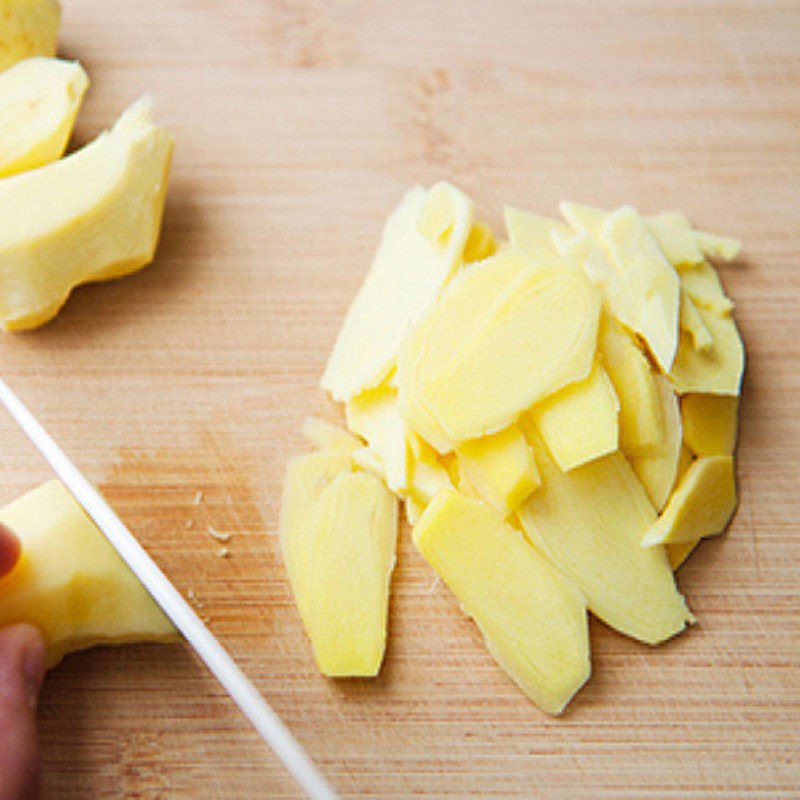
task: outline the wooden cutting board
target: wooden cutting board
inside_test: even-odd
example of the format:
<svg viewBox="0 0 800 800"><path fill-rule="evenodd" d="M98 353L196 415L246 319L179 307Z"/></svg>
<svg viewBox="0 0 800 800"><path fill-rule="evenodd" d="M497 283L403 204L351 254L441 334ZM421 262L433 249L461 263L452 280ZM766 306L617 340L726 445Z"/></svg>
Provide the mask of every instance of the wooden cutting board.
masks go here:
<svg viewBox="0 0 800 800"><path fill-rule="evenodd" d="M177 585L187 593L346 798L767 798L800 796L800 480L800 109L800 5L789 2L559 2L242 0L66 1L62 51L85 64L94 82L78 127L77 142L85 143L143 91L152 92L177 144L163 239L156 264L128 280L78 290L55 322L35 333L1 338L2 373L107 495ZM499 225L503 202L550 213L562 197L607 206L630 202L644 210L683 209L701 227L744 238L744 260L722 276L735 301L749 357L739 456L740 510L728 535L702 545L678 578L700 622L695 629L654 651L592 622L594 678L561 720L548 719L523 698L485 652L477 632L403 536L393 589L390 648L380 679L332 683L317 676L279 558L275 527L285 460L303 449L299 424L309 412L334 413L315 386L343 314L367 268L384 218L407 186L447 176L475 197L481 214ZM142 646L73 655L48 678L41 707L46 798L288 798L299 794L186 648ZM0 415L3 502L49 477L46 468L8 420ZM232 534L230 559L221 558L206 526Z"/></svg>

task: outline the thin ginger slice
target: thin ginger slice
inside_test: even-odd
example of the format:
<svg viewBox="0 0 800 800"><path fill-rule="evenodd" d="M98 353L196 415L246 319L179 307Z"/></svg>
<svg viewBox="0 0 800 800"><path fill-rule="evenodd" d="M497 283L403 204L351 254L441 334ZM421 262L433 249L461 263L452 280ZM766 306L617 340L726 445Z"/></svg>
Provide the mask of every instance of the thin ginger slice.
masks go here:
<svg viewBox="0 0 800 800"><path fill-rule="evenodd" d="M554 459L563 471L567 471L617 450L619 445L619 419L620 403L613 385L602 365L596 365L587 379L566 387L535 406L530 412L531 418L544 439Z"/></svg>
<svg viewBox="0 0 800 800"><path fill-rule="evenodd" d="M701 352L709 352L713 347L713 337L691 296L682 288L681 299L681 311L680 321L681 329L690 335L695 349Z"/></svg>
<svg viewBox="0 0 800 800"><path fill-rule="evenodd" d="M310 619L308 611L308 602L310 591L308 576L309 559L312 543L313 529L312 522L323 491L340 474L352 469L351 451L337 447L298 456L290 460L286 470L281 506L279 529L280 543L293 594L306 630L310 630Z"/></svg>
<svg viewBox="0 0 800 800"><path fill-rule="evenodd" d="M733 301L728 297L723 288L716 270L708 261L703 262L681 272L680 276L682 288L700 308L720 314L728 314L734 307Z"/></svg>
<svg viewBox="0 0 800 800"><path fill-rule="evenodd" d="M617 313L617 307L624 307L624 316L617 314L621 321L633 320L630 327L642 336L655 360L664 373L668 373L673 365L678 345L680 290L680 280L675 270L663 254L642 217L632 207L622 207L608 216L601 230L600 239L619 277L611 280L605 287L609 295L612 309Z"/></svg>
<svg viewBox="0 0 800 800"><path fill-rule="evenodd" d="M600 327L598 345L601 361L613 384L620 404L620 445L627 455L634 457L651 453L657 448L662 438L663 422L663 410L656 376L638 345L618 321L607 314L603 314Z"/></svg>
<svg viewBox="0 0 800 800"><path fill-rule="evenodd" d="M494 254L497 250L498 245L491 227L486 222L480 221L475 221L473 225L464 248L463 259L465 263L477 262L484 260Z"/></svg>
<svg viewBox="0 0 800 800"><path fill-rule="evenodd" d="M632 458L631 463L634 471L644 487L655 509L659 511L664 507L676 483L682 446L682 426L680 404L668 379L658 374L656 378L659 388L659 395L662 406L662 439L652 453Z"/></svg>
<svg viewBox="0 0 800 800"><path fill-rule="evenodd" d="M560 260L560 255L553 241L553 232L559 232L565 235L569 234L569 228L560 221L510 207L505 207L504 212L504 218L510 244L519 253L532 262L538 264L551 264L555 261Z"/></svg>
<svg viewBox="0 0 800 800"><path fill-rule="evenodd" d="M623 633L649 644L656 644L678 634L693 618L676 586L665 549L640 547L642 536L656 520L656 514L643 488L623 455L617 452L565 473L560 470L535 429L527 428L543 483L520 508L519 519L527 536L536 548L581 588L587 598L590 610L606 623Z"/></svg>
<svg viewBox="0 0 800 800"><path fill-rule="evenodd" d="M512 425L498 433L465 442L456 448L457 460L460 472L477 494L503 516L515 511L539 484L540 479L530 446L518 426Z"/></svg>
<svg viewBox="0 0 800 800"><path fill-rule="evenodd" d="M702 456L693 462L678 485L661 515L646 533L642 540L643 548L667 544L690 542L701 538L718 534L724 530L736 508L736 495L733 457L729 455Z"/></svg>
<svg viewBox="0 0 800 800"><path fill-rule="evenodd" d="M404 409L412 413L411 426L425 436L413 412L424 408L453 444L493 433L514 422L521 413L564 386L588 376L594 358L600 297L580 272L567 268L522 268L515 279L493 304L477 291L470 277L492 263L492 259L475 266L433 307L410 337L402 353L398 373L401 395L405 395ZM471 329L463 340L454 337L448 322L451 304L459 306L466 313Z"/></svg>
<svg viewBox="0 0 800 800"><path fill-rule="evenodd" d="M406 427L401 415L397 391L384 383L374 389L366 390L348 402L345 409L347 425L350 430L365 439L381 461L387 485L392 491L403 493L407 489L409 465Z"/></svg>
<svg viewBox="0 0 800 800"><path fill-rule="evenodd" d="M329 677L367 677L377 675L382 664L386 643L390 581L395 562L397 531L397 500L378 478L364 473L345 472L337 476L321 493L316 511L310 522L310 549L303 555L308 562L307 605L308 630L319 670Z"/></svg>
<svg viewBox="0 0 800 800"><path fill-rule="evenodd" d="M311 416L305 419L302 425L302 433L308 443L317 449L322 450L330 448L335 449L343 449L349 452L353 452L362 446L360 440L341 428L317 417Z"/></svg>
<svg viewBox="0 0 800 800"><path fill-rule="evenodd" d="M531 700L549 714L559 714L590 675L590 660L585 598L575 584L554 568L488 505L449 489L437 496L414 527L414 541L420 552L456 596L465 612L475 620L484 637L488 648L499 664Z"/></svg>
<svg viewBox="0 0 800 800"><path fill-rule="evenodd" d="M337 339L321 380L321 386L337 400L346 401L382 382L394 367L400 346L409 329L431 304L461 262L463 250L472 226L473 213L471 200L449 184L438 184L429 191L417 186L408 192L385 224L381 241L366 279L351 305ZM445 203L452 218L432 241L417 229L421 214L438 215L431 207L431 197L435 208L437 203Z"/></svg>
<svg viewBox="0 0 800 800"><path fill-rule="evenodd" d="M648 226L665 256L676 269L686 268L700 263L704 260L704 256L698 244L697 233L692 227L689 221L682 213L666 212L645 218Z"/></svg>
<svg viewBox="0 0 800 800"><path fill-rule="evenodd" d="M707 394L736 396L740 393L745 361L743 344L732 316L697 306L698 312L713 338L713 347L703 352L695 347L689 334L682 332L677 357L669 376L679 394Z"/></svg>
<svg viewBox="0 0 800 800"><path fill-rule="evenodd" d="M697 456L733 454L735 448L737 435L739 398L732 396L719 396L703 394L687 394L682 399L681 407L683 420L684 440L691 451Z"/></svg>

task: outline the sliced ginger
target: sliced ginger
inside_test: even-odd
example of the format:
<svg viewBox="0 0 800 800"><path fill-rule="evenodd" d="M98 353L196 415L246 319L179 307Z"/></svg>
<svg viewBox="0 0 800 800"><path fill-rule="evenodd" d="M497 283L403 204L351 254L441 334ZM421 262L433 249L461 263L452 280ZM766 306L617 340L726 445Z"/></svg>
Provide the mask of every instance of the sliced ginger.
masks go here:
<svg viewBox="0 0 800 800"><path fill-rule="evenodd" d="M619 443L619 416L620 404L614 387L602 366L596 365L586 380L568 386L535 406L530 413L533 421L546 443L556 462L563 471L567 471L617 450Z"/></svg>
<svg viewBox="0 0 800 800"><path fill-rule="evenodd" d="M646 491L657 512L663 508L676 482L682 447L682 429L681 414L679 402L669 382L664 376L658 375L657 379L661 408L662 432L660 441L650 453L631 458L631 465Z"/></svg>
<svg viewBox="0 0 800 800"><path fill-rule="evenodd" d="M565 473L560 470L536 431L528 428L543 483L520 509L519 520L533 545L580 587L587 598L590 610L608 624L626 634L649 644L656 644L679 633L693 618L678 590L664 548L644 548L640 544L645 532L656 522L656 514L641 485L623 455L615 453Z"/></svg>
<svg viewBox="0 0 800 800"><path fill-rule="evenodd" d="M459 472L474 492L504 516L516 510L539 484L540 479L531 449L523 433L515 424L497 433L462 443L456 450Z"/></svg>
<svg viewBox="0 0 800 800"><path fill-rule="evenodd" d="M567 223L512 208L504 209L508 241L497 241L489 225L474 219L470 200L449 183L438 183L428 191L413 189L387 223L373 266L348 315L322 381L336 399L344 401L349 435L317 426L307 437L323 450L290 465L282 529L291 580L322 672L333 675L376 674L383 654L388 577L391 570L388 547L366 559L357 556L369 540L387 543L392 534L379 488L402 498L418 549L476 621L493 656L533 701L549 713L558 714L590 675L586 608L620 632L648 644L659 644L695 621L676 585L674 574L703 536L722 530L735 507L732 458L744 353L727 296L708 258L731 259L738 251L738 242L698 231L678 212L643 216L628 206L611 212L565 201L559 207Z"/></svg>
<svg viewBox="0 0 800 800"><path fill-rule="evenodd" d="M715 535L723 531L736 508L736 496L733 460L731 455L701 456L687 470L658 520L651 526L642 540L642 544L646 547L668 544L691 542L703 537Z"/></svg>
<svg viewBox="0 0 800 800"><path fill-rule="evenodd" d="M347 425L351 431L365 439L373 452L381 462L388 487L395 492L402 493L406 491L408 484L408 459L407 430L401 414L397 391L385 383L374 389L367 390L349 401L345 408Z"/></svg>
<svg viewBox="0 0 800 800"><path fill-rule="evenodd" d="M550 714L559 714L590 675L589 647L585 600L579 589L528 545L517 531L505 523L499 514L480 501L450 490L436 497L414 528L414 540L418 549L456 596L465 612L474 619L483 634L488 648L499 664L533 702Z"/></svg>
<svg viewBox="0 0 800 800"><path fill-rule="evenodd" d="M386 222L381 242L365 282L351 305L321 380L321 386L338 401L348 401L368 388L374 388L388 375L395 364L399 348L410 327L433 301L461 262L463 250L472 226L473 216L472 205L468 198L449 184L439 183L428 192L420 186L410 190Z"/></svg>
<svg viewBox="0 0 800 800"><path fill-rule="evenodd" d="M67 654L97 645L145 641L170 641L178 637L175 629L103 535L60 481L53 479L24 495L0 510L0 520L22 540L22 559L13 572L0 580L0 627L17 622L29 622L40 629L46 641L48 666L53 667Z"/></svg>
<svg viewBox="0 0 800 800"><path fill-rule="evenodd" d="M737 435L739 398L734 396L720 396L700 394L689 394L682 397L681 407L683 422L683 434L686 444L694 454L699 456L732 454L735 448Z"/></svg>
<svg viewBox="0 0 800 800"><path fill-rule="evenodd" d="M36 57L24 60L0 74L0 178L42 166L60 158L65 150L84 94L89 84L88 78L80 64L51 58Z"/></svg>
<svg viewBox="0 0 800 800"><path fill-rule="evenodd" d="M360 440L338 426L327 422L317 417L309 417L303 422L302 432L308 443L319 450L328 449L342 449L351 453L362 446Z"/></svg>
<svg viewBox="0 0 800 800"><path fill-rule="evenodd" d="M413 428L425 436L425 415L454 443L496 432L511 423L532 405L568 384L588 376L595 353L599 297L581 274L569 269L519 267L515 280L492 301L477 290L481 271L491 264L492 259L473 266L428 313L411 335L402 352L398 373L399 388ZM453 348L452 330L447 323L451 305L464 307L471 329ZM424 409L421 421L413 413ZM535 370L525 368L535 364Z"/></svg>
<svg viewBox="0 0 800 800"><path fill-rule="evenodd" d="M333 479L320 495L310 526L310 543L302 558L307 559L306 620L317 664L322 673L331 677L374 676L379 672L385 649L388 616L389 586L394 565L397 533L397 501L380 480L369 474L344 472Z"/></svg>

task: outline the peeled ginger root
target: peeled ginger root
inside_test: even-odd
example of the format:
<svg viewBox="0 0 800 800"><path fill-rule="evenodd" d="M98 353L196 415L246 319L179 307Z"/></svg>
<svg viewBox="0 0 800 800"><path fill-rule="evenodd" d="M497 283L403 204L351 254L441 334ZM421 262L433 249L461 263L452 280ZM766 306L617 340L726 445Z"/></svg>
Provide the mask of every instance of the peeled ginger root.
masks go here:
<svg viewBox="0 0 800 800"><path fill-rule="evenodd" d="M19 498L0 510L0 520L20 538L22 545L22 560L11 573L0 580L0 627L17 622L29 622L40 629L46 641L48 667L54 667L66 654L98 645L150 641L170 641L177 638L177 633L170 622L81 507L59 480L51 480Z"/></svg>
<svg viewBox="0 0 800 800"><path fill-rule="evenodd" d="M291 584L321 672L330 675L373 675L381 663L395 521L385 497L402 500L417 548L477 624L493 657L532 701L549 714L559 714L590 674L587 609L622 633L652 646L668 639L695 622L673 574L702 538L723 529L736 506L733 458L744 353L729 299L709 258L728 261L738 253L737 241L695 230L684 215L672 212L644 216L629 206L610 211L569 202L560 205L564 221L513 208L505 208L506 240L475 216L471 198L444 181L429 189L413 188L388 219L371 269L348 313L325 370L321 385L345 405L347 433L307 422L306 433L319 452L292 461L287 474L281 532Z"/></svg>

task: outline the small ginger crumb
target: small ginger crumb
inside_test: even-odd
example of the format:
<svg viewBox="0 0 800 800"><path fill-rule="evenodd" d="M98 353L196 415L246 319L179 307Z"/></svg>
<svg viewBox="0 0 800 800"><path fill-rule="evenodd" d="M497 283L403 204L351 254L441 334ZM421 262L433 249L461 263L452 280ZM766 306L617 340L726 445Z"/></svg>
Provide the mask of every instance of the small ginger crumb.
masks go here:
<svg viewBox="0 0 800 800"><path fill-rule="evenodd" d="M220 542L226 543L230 541L231 537L231 533L221 532L217 531L213 526L209 525L207 528L207 532L215 539Z"/></svg>
<svg viewBox="0 0 800 800"><path fill-rule="evenodd" d="M197 506L203 501L204 495L202 491L198 491L195 496L194 499L193 503L196 507Z"/></svg>
<svg viewBox="0 0 800 800"><path fill-rule="evenodd" d="M185 525L186 529L190 529L194 527L194 521L191 519L187 519Z"/></svg>
<svg viewBox="0 0 800 800"><path fill-rule="evenodd" d="M230 557L230 550L226 547L222 547L217 551L217 555L221 558L226 559Z"/></svg>

